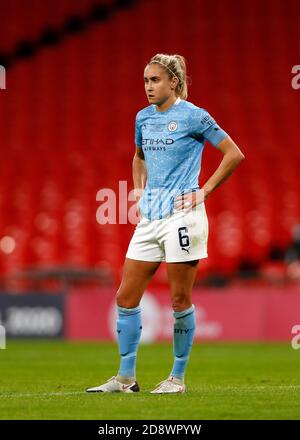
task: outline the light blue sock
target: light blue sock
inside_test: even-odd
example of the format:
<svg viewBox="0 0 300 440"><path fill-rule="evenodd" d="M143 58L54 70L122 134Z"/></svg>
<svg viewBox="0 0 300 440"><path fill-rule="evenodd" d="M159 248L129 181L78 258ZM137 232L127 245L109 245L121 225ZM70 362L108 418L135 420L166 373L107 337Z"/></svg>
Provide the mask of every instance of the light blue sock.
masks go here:
<svg viewBox="0 0 300 440"><path fill-rule="evenodd" d="M184 380L184 375L192 345L195 331L195 320L194 305L190 306L192 307L180 312L174 312L173 315L175 317L174 328L173 346L175 359L172 371L170 375L180 379Z"/></svg>
<svg viewBox="0 0 300 440"><path fill-rule="evenodd" d="M142 329L141 318L141 310L140 306L133 308L124 308L117 306L118 312L117 327L119 351L121 357L120 366L118 374L119 376L130 377L135 377L136 373L136 359L137 351Z"/></svg>

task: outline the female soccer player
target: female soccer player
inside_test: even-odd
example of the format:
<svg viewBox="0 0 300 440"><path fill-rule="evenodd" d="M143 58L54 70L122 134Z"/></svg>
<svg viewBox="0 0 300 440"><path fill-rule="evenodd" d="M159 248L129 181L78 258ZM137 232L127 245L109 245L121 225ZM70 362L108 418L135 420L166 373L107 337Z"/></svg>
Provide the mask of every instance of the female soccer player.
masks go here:
<svg viewBox="0 0 300 440"><path fill-rule="evenodd" d="M118 312L117 327L119 351L121 359L118 374L102 385L87 389L87 392L138 392L139 388L136 378L136 356L142 328L140 303L144 290L162 261L166 261L174 318L174 364L169 377L158 384L150 393L185 393L184 376L192 345L195 329L195 313L192 301L192 289L197 271L199 259L207 258L208 225L204 201L234 170L245 157L237 146L207 111L187 101L187 88L185 59L178 55L158 54L151 58L144 71L145 90L150 105L138 112L136 119L135 139L136 150L133 162L133 176L135 192L140 214L140 219L129 245L123 270L123 277L116 297ZM202 152L206 140L222 152L223 158L218 168L200 190L198 183Z"/></svg>

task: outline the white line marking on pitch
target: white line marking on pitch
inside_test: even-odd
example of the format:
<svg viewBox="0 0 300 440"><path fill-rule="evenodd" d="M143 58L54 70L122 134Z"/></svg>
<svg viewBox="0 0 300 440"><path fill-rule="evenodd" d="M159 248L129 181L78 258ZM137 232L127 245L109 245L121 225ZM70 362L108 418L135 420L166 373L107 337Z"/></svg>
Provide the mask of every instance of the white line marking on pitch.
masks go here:
<svg viewBox="0 0 300 440"><path fill-rule="evenodd" d="M300 388L300 385L273 385L268 385L246 386L224 387L220 386L204 387L199 387L202 388L198 391L204 391L208 392L219 391L257 391L264 390L268 389L273 391L286 389L288 390L295 389L295 390ZM39 397L58 396L87 395L86 391L72 391L68 392L52 392L30 393L0 393L0 398L25 397Z"/></svg>
<svg viewBox="0 0 300 440"><path fill-rule="evenodd" d="M32 393L14 393L4 394L0 393L0 397L2 398L15 397L41 397L46 396L44 397L51 396L59 396L72 395L76 395L85 394L85 392L83 391L75 391L73 392L52 392Z"/></svg>

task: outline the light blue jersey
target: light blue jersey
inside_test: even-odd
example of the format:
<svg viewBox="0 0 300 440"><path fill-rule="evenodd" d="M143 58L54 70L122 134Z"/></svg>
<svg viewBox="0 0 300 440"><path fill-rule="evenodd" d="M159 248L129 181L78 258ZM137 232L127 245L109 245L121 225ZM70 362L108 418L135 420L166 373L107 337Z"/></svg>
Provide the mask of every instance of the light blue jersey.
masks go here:
<svg viewBox="0 0 300 440"><path fill-rule="evenodd" d="M138 204L143 216L151 220L160 219L172 214L174 207L174 200L178 195L194 191L199 188L198 182L201 166L202 150L207 139L214 147L227 136L226 132L220 128L207 111L179 98L174 105L164 112L157 111L155 105L151 105L139 111L136 118L135 137L135 142L137 146L142 148L145 157L147 172L147 180L144 193Z"/></svg>

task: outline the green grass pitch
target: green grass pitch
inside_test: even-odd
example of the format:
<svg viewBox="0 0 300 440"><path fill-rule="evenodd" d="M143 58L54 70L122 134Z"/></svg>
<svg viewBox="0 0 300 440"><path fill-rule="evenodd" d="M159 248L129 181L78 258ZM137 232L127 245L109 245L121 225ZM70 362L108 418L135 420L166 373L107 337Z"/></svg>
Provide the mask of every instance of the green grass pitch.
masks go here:
<svg viewBox="0 0 300 440"><path fill-rule="evenodd" d="M1 382L0 395L0 419L92 419L97 420L130 419L134 420L235 419L300 419L300 350L293 350L289 343L256 344L218 343L206 343L194 344L186 376L187 393L182 395L153 395L148 392L169 374L173 363L172 344L166 343L140 346L137 363L137 378L141 389L141 393L125 394L88 394L84 392L86 387L98 385L115 374L119 365L117 346L112 343L72 343L60 341L9 341L6 350L0 350Z"/></svg>

